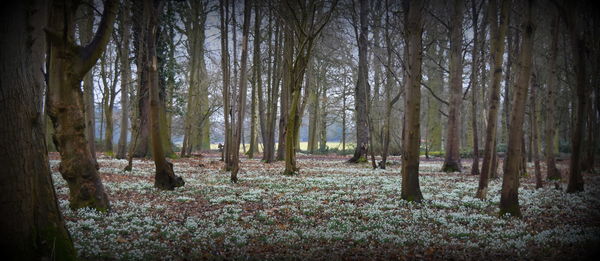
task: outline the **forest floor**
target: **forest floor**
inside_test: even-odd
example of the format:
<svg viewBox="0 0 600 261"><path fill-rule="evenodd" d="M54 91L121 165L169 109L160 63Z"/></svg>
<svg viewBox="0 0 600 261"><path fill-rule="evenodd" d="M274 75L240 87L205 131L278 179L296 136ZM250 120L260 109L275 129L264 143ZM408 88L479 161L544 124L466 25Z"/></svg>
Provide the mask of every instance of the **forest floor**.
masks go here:
<svg viewBox="0 0 600 261"><path fill-rule="evenodd" d="M239 184L229 183L229 174L221 171L223 165L216 154L199 157L173 160L176 174L184 178L186 185L173 191L159 191L153 187L154 163L149 160L134 160L132 172L122 172L127 162L98 155L101 176L112 205L110 213L100 213L90 209L71 210L68 206L68 188L58 172L59 156L52 152L50 162L60 206L80 257L91 260L137 260L256 259L409 259L468 259L519 259L552 260L592 258L600 250L600 175L585 173L585 192L574 194L565 194L567 165L563 161L559 166L563 174L562 190L557 190L554 183L546 183L543 189L535 189L533 177L522 177L519 197L523 218L497 217L501 179L491 180L488 199L484 201L474 198L479 177L468 175L470 162L464 159L464 173L440 173L441 159L422 160L420 166L420 185L425 199L421 205L400 199L400 165L393 164L386 170L372 170L369 164L350 164L343 162L347 157L298 155L298 163L301 170L299 176L282 176L283 162L265 164L257 159L242 158ZM394 164L400 159L392 157Z"/></svg>

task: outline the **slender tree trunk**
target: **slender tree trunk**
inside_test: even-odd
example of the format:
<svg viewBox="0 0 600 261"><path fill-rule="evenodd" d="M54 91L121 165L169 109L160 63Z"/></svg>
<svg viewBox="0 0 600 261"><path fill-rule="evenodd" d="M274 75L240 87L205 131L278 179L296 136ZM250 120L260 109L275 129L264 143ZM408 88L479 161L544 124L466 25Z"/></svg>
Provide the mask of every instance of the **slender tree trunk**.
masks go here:
<svg viewBox="0 0 600 261"><path fill-rule="evenodd" d="M586 64L585 60L586 56L585 49L585 36L582 34L577 21L578 17L576 3L569 3L567 22L570 33L571 47L574 58L574 69L576 77L576 93L577 102L576 106L575 123L571 139L572 152L569 167L569 179L566 193L572 193L579 192L584 190L584 182L581 171L582 141L584 134L587 113L586 111L588 99L587 94Z"/></svg>
<svg viewBox="0 0 600 261"><path fill-rule="evenodd" d="M120 16L120 27L121 39L122 39L120 52L121 52L120 60L121 64L121 122L119 140L117 148L117 153L116 157L123 160L126 156L127 150L127 139L129 120L129 85L131 81L130 74L131 74L129 60L129 23L130 19L129 6L129 2L125 2L122 8Z"/></svg>
<svg viewBox="0 0 600 261"><path fill-rule="evenodd" d="M525 106L531 74L533 46L535 27L532 16L532 9L533 1L531 0L526 3L525 16L525 20L522 27L523 35L520 51L519 60L519 70L513 96L512 107L510 118L511 126L508 138L508 147L506 160L504 164L504 171L500 203L500 214L501 216L507 213L517 217L521 216L518 199L519 178L520 174L519 164L522 156L523 126L525 111Z"/></svg>
<svg viewBox="0 0 600 261"><path fill-rule="evenodd" d="M47 102L48 113L53 122L56 131L53 138L56 146L61 155L60 172L67 182L70 194L70 203L72 208L92 207L101 210L108 210L109 202L96 167L96 163L92 155L89 144L85 138L85 123L83 109L83 96L79 87L82 79L96 62L103 52L110 37L118 6L116 1L108 1L98 29L92 41L84 47L76 46L73 40L75 10L73 1L52 2L47 30L47 35L49 39L48 93Z"/></svg>
<svg viewBox="0 0 600 261"><path fill-rule="evenodd" d="M225 129L224 142L225 144L223 149L224 167L225 170L230 170L231 152L231 130L230 121L231 117L230 94L230 63L228 47L228 35L229 13L229 7L228 0L220 0L219 11L220 9L220 29L221 51L221 66L223 74L223 91L223 101L224 121Z"/></svg>
<svg viewBox="0 0 600 261"><path fill-rule="evenodd" d="M471 5L473 29L473 47L471 55L472 56L471 73L471 122L473 134L473 161L471 171L471 175L479 175L479 139L477 121L479 117L477 109L477 98L479 83L478 70L479 72L479 48L480 48L478 24L479 13L477 9L475 0L471 0Z"/></svg>
<svg viewBox="0 0 600 261"><path fill-rule="evenodd" d="M284 27L284 39L283 62L282 75L283 79L282 86L280 103L281 113L280 111L279 130L277 160L284 160L286 149L286 139L285 139L289 118L288 118L291 100L290 89L292 80L291 75L292 65L292 61L294 50L294 41L292 33L288 33L289 28Z"/></svg>
<svg viewBox="0 0 600 261"><path fill-rule="evenodd" d="M162 12L162 7L165 2L153 2L143 1L143 15L142 17L146 33L144 41L146 43L143 50L146 60L142 69L146 71L142 74L148 78L141 81L149 86L143 87L149 90L150 108L150 113L149 117L151 129L152 153L156 169L154 186L159 189L166 190L172 190L176 187L180 187L184 185L184 180L180 177L175 175L173 169L173 164L167 161L161 137L161 122L159 118L160 111L159 84L158 68L156 48L156 42L158 26L158 18Z"/></svg>
<svg viewBox="0 0 600 261"><path fill-rule="evenodd" d="M446 134L445 160L441 170L445 172L460 172L462 167L460 160L460 140L461 134L460 130L461 122L462 86L462 74L463 70L462 61L462 25L464 0L454 0L454 11L451 28L450 67L450 97L448 117L448 126Z"/></svg>
<svg viewBox="0 0 600 261"><path fill-rule="evenodd" d="M4 250L3 256L9 260L77 260L77 254L59 209L51 177L45 141L45 116L43 108L44 79L43 70L46 45L43 30L47 20L48 4L44 1L17 1L0 10L0 21L3 25L0 30L3 39L0 43L1 54L0 59L0 117L2 138L0 140L0 164L2 164L0 190L0 210L3 214L0 224L0 246ZM80 138L85 146L89 147L82 129ZM81 126L85 126L81 110ZM56 2L51 6L56 8Z"/></svg>
<svg viewBox="0 0 600 261"><path fill-rule="evenodd" d="M536 96L537 88L536 76L532 74L531 79L531 86L530 101L531 113L530 115L532 131L532 151L535 168L535 172L536 188L543 188L542 176L541 172L539 155L538 120L537 116L538 110L538 104Z"/></svg>
<svg viewBox="0 0 600 261"><path fill-rule="evenodd" d="M145 41L147 32L145 26L142 21L143 1L139 0L134 2L133 11L133 17L139 17L139 19L133 19L133 31L135 40L136 58L136 67L141 68L137 70L137 83L138 87L137 94L137 106L138 126L137 130L138 140L134 149L133 157L146 157L148 154L148 145L150 138L150 127L149 123L150 103L148 84L144 82L148 78L146 70L141 69L145 67L145 63L148 59L145 55L146 43Z"/></svg>
<svg viewBox="0 0 600 261"><path fill-rule="evenodd" d="M271 88L271 92L269 96L268 108L268 118L267 122L268 134L268 141L265 147L265 162L270 163L275 161L275 131L277 120L277 101L279 98L279 88L281 76L280 55L281 50L280 46L281 40L281 33L277 25L275 33L274 53L273 60Z"/></svg>
<svg viewBox="0 0 600 261"><path fill-rule="evenodd" d="M545 136L545 154L547 173L547 179L552 180L557 180L561 179L561 175L556 166L555 159L555 149L554 142L556 135L555 114L556 98L555 94L557 89L557 61L559 26L560 19L558 15L555 15L551 25L551 38L552 36L548 66L549 70L548 75L547 86L546 109Z"/></svg>
<svg viewBox="0 0 600 261"><path fill-rule="evenodd" d="M500 14L499 22L496 14L497 6L496 0L490 0L489 7L489 22L491 29L491 57L493 66L490 81L491 88L489 101L490 105L488 112L484 150L484 155L481 173L476 197L482 199L486 199L488 186L489 178L494 171L492 171L493 159L495 152L496 137L498 110L499 102L500 80L502 72L502 65L504 49L504 37L506 33L508 25L508 15L510 0L502 0Z"/></svg>
<svg viewBox="0 0 600 261"><path fill-rule="evenodd" d="M404 200L420 202L423 198L420 188L418 176L419 172L420 122L420 107L421 93L420 89L421 81L422 49L422 14L424 7L424 2L419 0L407 0L403 2L405 10L408 8L406 30L408 49L408 77L406 82L405 121L406 130L403 135L402 174L402 185L401 196Z"/></svg>
<svg viewBox="0 0 600 261"><path fill-rule="evenodd" d="M254 27L253 69L254 79L252 89L251 121L251 135L250 148L248 152L248 158L254 158L254 153L258 151L258 132L257 128L260 128L263 144L265 139L264 130L264 104L262 101L262 74L260 60L260 46L261 40L260 35L261 17L260 8L258 3L254 3L255 14Z"/></svg>
<svg viewBox="0 0 600 261"><path fill-rule="evenodd" d="M358 38L358 51L359 55L358 70L358 78L355 90L356 131L356 147L353 157L347 161L353 163L364 162L367 160L367 156L369 140L369 131L367 101L369 93L368 80L368 28L368 19L367 21L369 10L368 5L368 1L364 0L360 0L360 10L359 14L360 24L360 28Z"/></svg>
<svg viewBox="0 0 600 261"><path fill-rule="evenodd" d="M90 71L84 76L83 80L84 100L83 99L84 107L84 113L86 129L85 133L87 141L90 147L90 151L94 160L97 169L100 169L96 159L95 132L95 111L94 92L94 88L92 76L92 72ZM86 18L80 20L79 26L79 37L81 44L88 43L90 42L93 35L94 16L92 6L86 6L79 9L81 10L82 16Z"/></svg>
<svg viewBox="0 0 600 261"><path fill-rule="evenodd" d="M241 73L240 77L237 107L238 107L237 114L236 129L233 135L233 144L232 159L233 167L231 171L230 181L234 183L238 181L237 175L239 171L239 153L241 138L243 134L243 121L245 113L247 81L247 69L246 71L248 56L248 39L250 23L251 8L250 0L244 0L244 12L242 36L241 63L240 67Z"/></svg>

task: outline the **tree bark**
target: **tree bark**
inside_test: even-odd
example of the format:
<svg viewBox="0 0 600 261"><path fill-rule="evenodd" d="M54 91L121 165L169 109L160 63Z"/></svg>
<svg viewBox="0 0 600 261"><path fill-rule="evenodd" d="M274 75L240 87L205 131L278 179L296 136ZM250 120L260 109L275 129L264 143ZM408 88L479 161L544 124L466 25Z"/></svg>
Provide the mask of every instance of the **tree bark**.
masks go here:
<svg viewBox="0 0 600 261"><path fill-rule="evenodd" d="M446 134L445 160L441 170L445 172L461 172L462 167L460 160L460 140L461 134L460 130L461 122L462 86L462 74L463 70L462 59L462 25L464 0L454 0L454 13L452 18L450 48L450 96L448 116L448 126Z"/></svg>
<svg viewBox="0 0 600 261"><path fill-rule="evenodd" d="M244 13L242 35L242 43L240 67L241 73L239 83L239 88L237 106L237 119L235 132L233 134L232 168L230 180L235 184L238 180L237 175L239 171L239 153L241 138L243 134L243 121L245 113L246 101L247 75L248 43L251 11L252 7L249 0L244 0Z"/></svg>
<svg viewBox="0 0 600 261"><path fill-rule="evenodd" d="M146 71L142 75L146 75L147 79L143 79L141 83L148 84L144 88L149 90L150 97L150 113L149 117L151 130L152 154L155 164L155 181L154 186L159 189L166 190L174 190L174 188L183 186L184 182L182 178L174 174L173 168L173 164L166 160L165 153L161 136L161 122L159 118L160 108L158 67L156 47L156 41L158 26L158 19L162 11L163 2L159 1L154 1L154 3L147 1L143 1L143 15L142 17L146 34L144 40L146 44L143 50L146 60L142 69Z"/></svg>
<svg viewBox="0 0 600 261"><path fill-rule="evenodd" d="M120 52L121 52L120 58L121 66L121 117L119 141L118 144L116 157L123 160L126 156L127 150L127 139L129 120L129 87L131 80L131 71L129 61L129 25L130 19L129 6L129 2L125 2L122 8L120 16L121 46Z"/></svg>
<svg viewBox="0 0 600 261"><path fill-rule="evenodd" d="M531 0L526 3L525 16L525 20L522 28L523 34L519 57L519 70L513 96L512 107L510 117L511 127L509 133L507 155L504 165L504 171L500 203L500 217L507 213L513 216L520 217L521 215L518 199L519 178L520 174L520 162L522 158L523 126L528 88L530 83L533 47L533 39L535 28L532 16L532 9L533 1Z"/></svg>
<svg viewBox="0 0 600 261"><path fill-rule="evenodd" d="M531 108L530 115L531 124L532 132L532 145L531 149L532 151L535 169L535 174L536 188L542 188L543 186L540 164L539 155L538 120L537 116L538 110L538 104L536 95L537 89L536 75L534 73L531 77L530 107Z"/></svg>
<svg viewBox="0 0 600 261"><path fill-rule="evenodd" d="M572 151L569 166L569 179L566 192L571 193L580 192L584 190L584 182L581 171L582 139L585 134L584 129L587 114L586 110L588 101L587 92L586 65L585 60L586 56L585 49L585 34L582 34L577 21L578 17L576 3L569 3L566 20L570 33L570 37L572 53L574 57L574 69L576 77L576 97L577 99L574 130L572 134L571 141Z"/></svg>
<svg viewBox="0 0 600 261"><path fill-rule="evenodd" d="M478 74L479 68L479 50L480 46L478 25L479 13L477 9L475 0L471 0L471 5L473 29L473 47L471 55L472 56L471 73L471 123L473 134L473 161L471 171L471 175L479 175L479 139L477 121L479 117L477 109L477 99L479 83L479 78Z"/></svg>
<svg viewBox="0 0 600 261"><path fill-rule="evenodd" d="M502 65L504 49L504 37L506 33L508 25L508 13L510 4L510 0L502 0L499 21L496 14L497 6L496 0L490 0L489 5L489 20L491 36L491 63L493 66L490 79L490 85L491 87L489 100L490 106L488 112L485 141L484 150L484 155L478 189L476 194L476 198L485 199L487 195L488 183L492 172L493 159L495 152L497 122L499 101L500 81L502 70Z"/></svg>
<svg viewBox="0 0 600 261"><path fill-rule="evenodd" d="M83 78L83 91L84 99L83 101L85 122L86 128L85 133L87 141L90 147L90 151L94 160L97 170L99 167L96 157L95 134L95 112L94 89L92 74L90 70ZM93 36L94 15L92 6L85 6L80 8L80 11L85 18L80 20L79 26L79 38L81 44L89 43Z"/></svg>
<svg viewBox="0 0 600 261"><path fill-rule="evenodd" d="M546 110L545 135L545 156L547 172L547 180L561 180L561 172L557 169L555 161L555 149L554 142L556 135L555 114L556 98L555 94L557 89L557 71L558 35L560 18L557 14L553 20L551 26L551 38L550 55L548 63L549 72L548 73L547 87Z"/></svg>
<svg viewBox="0 0 600 261"><path fill-rule="evenodd" d="M51 177L45 140L45 115L43 110L44 76L41 70L44 66L44 60L46 44L43 29L47 16L48 6L45 1L15 1L0 10L0 23L4 25L0 29L3 39L0 43L0 79L0 122L7 123L0 126L0 163L2 167L0 173L1 179L0 210L3 214L0 224L0 232L3 236L0 240L0 246L4 251L3 256L9 260L76 260L77 256L70 236L59 209ZM87 145L82 129L81 139Z"/></svg>
<svg viewBox="0 0 600 261"><path fill-rule="evenodd" d="M368 1L364 0L360 0L359 20L360 24L360 28L358 38L358 52L359 56L358 69L358 78L355 90L356 134L356 147L353 157L348 160L349 163L367 162L367 154L369 147L369 129L367 103L369 93L368 80L368 28L368 16L369 12Z"/></svg>
<svg viewBox="0 0 600 261"><path fill-rule="evenodd" d="M258 2L254 2L255 15L254 26L253 69L254 79L252 88L251 123L251 135L250 148L248 152L248 157L253 158L255 153L258 151L258 127L260 130L261 136L263 143L263 148L266 137L264 130L265 126L264 121L264 103L262 97L263 93L262 88L262 74L260 58L260 47L261 43L260 32L260 28L262 19Z"/></svg>
<svg viewBox="0 0 600 261"><path fill-rule="evenodd" d="M96 62L104 50L111 34L118 6L116 2L111 0L106 3L104 13L97 31L92 41L84 47L77 46L73 40L75 9L73 1L57 1L51 3L48 26L46 30L49 41L48 91L47 103L48 113L53 122L56 131L53 138L55 144L61 156L60 171L69 186L71 208L91 207L103 211L109 210L109 202L96 167L96 163L91 153L89 144L85 138L85 123L83 111L83 98L80 87L81 80Z"/></svg>
<svg viewBox="0 0 600 261"><path fill-rule="evenodd" d="M423 199L420 189L418 176L419 172L420 122L420 107L421 93L420 89L421 81L422 47L422 14L424 7L423 1L417 0L406 0L403 2L405 10L408 9L407 16L406 32L408 48L408 71L406 84L405 117L405 122L406 130L403 137L402 172L402 182L401 197L405 200L419 202Z"/></svg>

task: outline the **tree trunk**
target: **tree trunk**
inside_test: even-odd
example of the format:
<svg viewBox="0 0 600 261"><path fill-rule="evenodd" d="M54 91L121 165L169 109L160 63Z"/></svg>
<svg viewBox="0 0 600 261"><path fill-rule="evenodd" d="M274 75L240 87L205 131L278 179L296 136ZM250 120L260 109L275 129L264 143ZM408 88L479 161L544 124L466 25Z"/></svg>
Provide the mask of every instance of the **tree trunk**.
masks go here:
<svg viewBox="0 0 600 261"><path fill-rule="evenodd" d="M531 108L530 114L532 133L532 151L535 168L535 172L536 188L541 188L543 187L539 156L539 150L538 127L538 117L537 119L538 108L536 94L537 88L536 75L532 75L531 78L530 109Z"/></svg>
<svg viewBox="0 0 600 261"><path fill-rule="evenodd" d="M493 158L495 151L497 122L499 101L500 81L502 70L502 65L504 49L504 37L506 33L508 25L508 15L510 0L502 0L499 21L496 14L497 6L496 0L490 0L489 5L489 22L491 29L491 63L493 67L491 71L490 84L491 88L489 101L490 105L488 112L485 141L484 150L484 155L478 189L476 194L476 198L485 199L487 195L488 183L492 172Z"/></svg>
<svg viewBox="0 0 600 261"><path fill-rule="evenodd" d="M364 0L360 0L360 7L359 17L360 21L360 29L358 37L358 52L359 56L358 69L358 78L355 90L356 131L356 147L353 157L347 162L355 163L367 161L367 156L369 140L369 131L367 103L369 93L368 78L368 18L367 20L369 11L368 6L368 1Z"/></svg>
<svg viewBox="0 0 600 261"><path fill-rule="evenodd" d="M141 20L143 8L143 1L134 1L133 14L134 17L141 17L137 19L133 19L133 31L135 40L136 60L137 76L138 91L137 92L138 126L137 130L138 140L134 150L133 157L144 157L148 156L148 145L150 138L150 125L149 121L150 107L150 96L148 88L148 84L144 82L148 80L147 71L142 69L147 66L145 63L148 59L145 52L147 43L145 41L147 33L148 35L147 29Z"/></svg>
<svg viewBox="0 0 600 261"><path fill-rule="evenodd" d="M422 14L424 7L424 2L419 0L407 0L403 3L405 9L408 9L407 16L406 31L408 50L408 77L406 82L405 119L406 130L403 136L402 175L402 185L401 196L404 200L420 202L423 198L420 189L418 176L419 172L420 122L420 109L421 93L420 89L421 81L422 47Z"/></svg>
<svg viewBox="0 0 600 261"><path fill-rule="evenodd" d="M142 83L147 84L144 88L149 90L150 98L150 118L152 150L152 154L155 164L156 169L154 186L159 189L166 190L172 190L176 187L180 187L184 185L183 179L175 175L173 169L173 164L166 160L165 153L161 136L161 122L159 118L160 111L159 84L158 68L156 48L156 41L158 26L158 17L161 13L163 2L158 1L153 3L144 0L143 5L143 15L142 17L146 34L144 40L146 44L143 50L146 60L142 69L147 71L143 73L148 79L142 79Z"/></svg>
<svg viewBox="0 0 600 261"><path fill-rule="evenodd" d="M462 31L463 9L464 4L463 0L454 0L454 13L452 19L451 31L450 64L450 96L448 118L448 126L446 134L445 160L441 170L445 172L461 172L460 151L460 143L461 131L460 133L461 119L462 89L462 74L463 70L462 61Z"/></svg>
<svg viewBox="0 0 600 261"><path fill-rule="evenodd" d="M239 171L239 153L241 138L243 134L243 121L245 113L247 81L247 69L246 71L248 56L248 39L250 23L251 8L250 0L244 0L244 12L242 36L241 62L240 69L241 72L239 84L239 88L237 106L237 115L236 129L233 135L232 167L230 180L235 184L238 180L237 175Z"/></svg>
<svg viewBox="0 0 600 261"><path fill-rule="evenodd" d="M120 27L121 39L122 39L120 52L121 52L120 60L121 64L121 120L120 133L116 157L123 160L126 156L127 150L127 139L129 120L129 85L131 81L130 74L131 74L129 60L129 23L130 19L129 6L129 2L125 2L122 8L120 16Z"/></svg>
<svg viewBox="0 0 600 261"><path fill-rule="evenodd" d="M289 28L284 27L284 33L283 31L284 38L283 61L282 75L283 79L281 91L280 107L279 134L278 141L277 160L284 160L286 149L286 134L289 117L288 119L291 100L290 90L292 81L291 74L294 50L294 41L292 33L288 33Z"/></svg>
<svg viewBox="0 0 600 261"><path fill-rule="evenodd" d="M110 37L118 6L115 1L107 1L100 25L92 41L85 47L76 46L72 38L74 27L75 8L70 0L65 2L52 2L48 27L46 31L49 38L48 96L47 101L48 113L52 120L56 131L53 139L62 159L59 169L68 184L70 193L70 203L72 208L92 207L102 211L108 210L109 202L96 167L96 163L91 153L89 144L85 138L85 123L83 111L83 98L80 88L81 80L96 62L104 50ZM79 53L74 51L82 48Z"/></svg>
<svg viewBox="0 0 600 261"><path fill-rule="evenodd" d="M504 165L504 171L500 203L500 217L507 213L513 216L520 217L521 213L519 208L518 195L519 181L520 171L519 166L522 156L523 126L528 88L530 83L533 47L533 39L535 28L532 17L532 9L533 1L529 0L525 12L525 21L522 27L523 34L519 58L519 70L513 96L512 107L510 118L511 127L509 133L507 155Z"/></svg>
<svg viewBox="0 0 600 261"><path fill-rule="evenodd" d="M277 26L275 32L274 54L273 59L272 74L270 90L270 95L268 95L268 101L267 125L268 133L267 142L265 142L263 160L267 163L271 163L275 161L275 129L277 121L277 101L279 97L279 85L281 76L280 55L281 51L280 44L281 40L280 26Z"/></svg>
<svg viewBox="0 0 600 261"><path fill-rule="evenodd" d="M262 72L260 62L260 45L261 41L260 36L260 29L262 17L260 15L260 8L258 3L254 3L255 14L254 27L253 68L253 72L254 76L252 90L251 117L251 134L250 147L248 153L248 158L253 158L255 153L258 151L258 132L257 128L260 128L262 140L264 144L265 137L263 129L264 129L264 104L262 101Z"/></svg>
<svg viewBox="0 0 600 261"><path fill-rule="evenodd" d="M555 114L556 98L555 93L557 89L557 67L558 39L559 24L560 20L558 15L556 15L553 20L551 26L551 38L552 36L548 66L549 70L548 75L547 86L546 109L545 136L545 154L547 173L547 180L560 180L561 176L560 171L557 169L555 161L555 149L554 142L556 135Z"/></svg>
<svg viewBox="0 0 600 261"><path fill-rule="evenodd" d="M90 147L90 151L98 170L99 168L96 157L95 134L95 111L94 88L91 70L84 76L83 81L84 99L83 97L85 123L86 127L85 133L87 141ZM86 6L79 9L82 14L85 18L80 20L79 26L79 39L82 44L90 42L93 36L94 15L92 6Z"/></svg>
<svg viewBox="0 0 600 261"><path fill-rule="evenodd" d="M77 260L77 254L59 209L51 177L45 141L45 115L43 110L44 76L41 70L44 66L44 59L46 46L43 29L46 24L48 6L45 1L17 1L0 10L0 19L3 26L0 30L3 39L0 43L1 54L0 65L0 122L7 123L0 126L0 163L2 167L0 173L1 179L0 210L3 214L0 224L0 233L4 235L0 241L0 246L4 251L4 256L9 260ZM81 140L88 148L84 134L81 129Z"/></svg>
<svg viewBox="0 0 600 261"><path fill-rule="evenodd" d="M224 145L223 152L224 168L226 171L230 170L231 154L231 128L230 121L232 116L232 112L230 102L230 61L228 47L228 35L229 13L229 7L228 0L221 0L219 5L220 17L220 29L221 51L221 66L223 74L222 81L223 79L223 101L224 123L225 130L224 135Z"/></svg>
<svg viewBox="0 0 600 261"><path fill-rule="evenodd" d="M570 33L571 46L574 59L574 69L576 77L576 97L577 99L574 130L572 134L571 141L572 151L569 166L569 179L566 193L572 193L584 191L584 182L581 171L582 147L582 139L585 134L584 129L587 114L586 110L588 100L587 93L586 64L585 60L586 56L585 49L585 34L582 34L577 21L578 17L576 3L570 3L568 13L567 22Z"/></svg>
<svg viewBox="0 0 600 261"><path fill-rule="evenodd" d="M477 120L479 117L477 109L477 98L479 82L478 72L479 70L479 51L480 45L479 38L478 23L479 13L477 9L475 0L471 0L471 5L473 29L473 46L471 56L472 56L471 73L471 123L473 134L473 161L471 171L471 175L479 175L479 137L478 133Z"/></svg>

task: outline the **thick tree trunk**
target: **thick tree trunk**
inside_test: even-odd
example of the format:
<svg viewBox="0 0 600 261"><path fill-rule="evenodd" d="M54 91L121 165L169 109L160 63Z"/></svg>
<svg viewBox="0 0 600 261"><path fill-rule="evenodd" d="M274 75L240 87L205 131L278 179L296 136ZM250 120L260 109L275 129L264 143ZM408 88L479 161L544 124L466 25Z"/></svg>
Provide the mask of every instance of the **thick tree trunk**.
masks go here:
<svg viewBox="0 0 600 261"><path fill-rule="evenodd" d="M360 7L359 17L360 21L360 29L358 37L358 52L359 56L358 69L358 78L355 90L356 131L356 147L353 157L347 161L352 163L367 162L367 156L369 141L369 131L367 103L369 93L368 80L368 26L368 20L367 20L369 11L368 6L368 1L364 0L360 0Z"/></svg>
<svg viewBox="0 0 600 261"><path fill-rule="evenodd" d="M43 1L16 1L0 10L0 23L4 25L0 29L3 39L0 43L0 79L0 122L5 123L0 126L0 164L2 164L0 190L0 210L3 214L0 224L0 247L4 250L3 257L9 260L76 260L77 255L58 206L49 168L45 140L45 117L43 109L44 77L42 73L46 45L43 30L47 16L47 3ZM82 141L87 142L82 132Z"/></svg>
<svg viewBox="0 0 600 261"><path fill-rule="evenodd" d="M129 120L129 87L131 80L131 73L129 61L129 23L130 19L129 6L129 2L125 2L121 10L120 19L121 39L122 39L120 52L121 52L120 60L121 64L121 117L119 141L118 144L116 157L123 160L126 156L127 150L127 139Z"/></svg>
<svg viewBox="0 0 600 261"><path fill-rule="evenodd" d="M407 0L403 3L406 10L408 8L406 30L408 49L408 77L406 83L406 93L405 108L406 106L405 121L406 131L404 132L403 139L402 170L402 185L401 196L404 200L420 202L423 198L420 188L418 176L419 172L420 122L420 107L421 93L420 89L421 81L422 47L422 14L424 7L424 2L419 0Z"/></svg>
<svg viewBox="0 0 600 261"><path fill-rule="evenodd" d="M463 10L464 2L461 0L454 0L454 11L451 28L450 53L450 96L448 118L448 126L446 134L445 160L441 170L445 172L460 172L462 167L460 160L460 143L461 131L460 133L461 119L462 89L462 74L463 70L462 61L462 30Z"/></svg>
<svg viewBox="0 0 600 261"><path fill-rule="evenodd" d="M72 208L90 207L105 211L109 208L109 202L96 167L96 163L91 153L89 144L85 138L85 121L83 111L83 97L80 87L81 80L96 62L104 50L110 37L118 6L115 1L108 1L98 30L92 41L79 52L74 52L77 48L72 38L74 27L75 8L70 0L65 2L52 2L47 32L49 39L48 95L47 102L48 113L53 122L56 131L53 138L56 146L61 155L60 172L67 182L70 193L70 203Z"/></svg>
<svg viewBox="0 0 600 261"><path fill-rule="evenodd" d="M531 0L526 3L525 16L525 20L522 27L523 35L520 51L519 60L519 71L516 80L513 97L512 106L510 117L511 127L509 133L507 155L504 165L504 171L500 203L500 216L507 213L513 216L520 217L521 213L519 208L518 195L519 181L520 171L519 166L522 156L523 126L525 111L525 106L531 74L533 46L533 40L535 29L532 16L532 9L533 1Z"/></svg>
<svg viewBox="0 0 600 261"><path fill-rule="evenodd" d="M230 180L235 184L238 180L237 175L239 171L239 153L241 138L243 134L243 121L245 113L246 101L247 75L248 43L251 11L252 7L249 0L244 0L244 12L242 36L242 43L240 67L241 73L239 83L239 92L238 92L236 129L233 135L232 167Z"/></svg>
<svg viewBox="0 0 600 261"><path fill-rule="evenodd" d="M508 25L508 15L510 0L502 0L500 14L499 23L497 13L497 4L496 0L490 0L489 7L489 22L491 29L491 60L493 67L491 71L490 84L491 88L489 101L490 105L488 112L485 141L484 150L484 154L478 189L476 195L477 198L486 199L487 193L489 178L494 171L492 171L493 159L495 152L497 122L499 101L500 81L502 70L502 65L504 49L504 37L506 33Z"/></svg>

